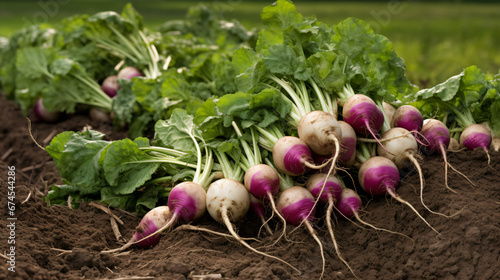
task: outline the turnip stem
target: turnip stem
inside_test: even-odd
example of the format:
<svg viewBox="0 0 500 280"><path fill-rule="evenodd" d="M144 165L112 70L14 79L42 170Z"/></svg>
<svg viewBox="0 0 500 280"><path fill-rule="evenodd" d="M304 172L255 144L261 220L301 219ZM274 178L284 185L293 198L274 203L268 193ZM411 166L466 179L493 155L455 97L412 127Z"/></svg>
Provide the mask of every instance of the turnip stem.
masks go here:
<svg viewBox="0 0 500 280"><path fill-rule="evenodd" d="M232 224L229 219L228 214L227 207L226 209L225 207L221 209L221 217L232 236L244 246L251 250L251 251L264 256L277 260L289 266L300 274L302 273L297 269L287 262L279 258L257 250L252 247L247 243L235 232Z"/></svg>

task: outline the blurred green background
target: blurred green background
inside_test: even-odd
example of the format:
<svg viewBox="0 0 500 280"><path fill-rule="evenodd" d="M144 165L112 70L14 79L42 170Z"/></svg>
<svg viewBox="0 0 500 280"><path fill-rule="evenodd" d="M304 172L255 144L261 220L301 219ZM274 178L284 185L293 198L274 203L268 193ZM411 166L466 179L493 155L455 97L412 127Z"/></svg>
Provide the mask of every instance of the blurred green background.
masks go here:
<svg viewBox="0 0 500 280"><path fill-rule="evenodd" d="M315 15L320 21L333 25L348 17L357 17L370 23L376 32L383 34L392 41L398 55L405 60L407 67L407 75L410 80L421 87L430 87L462 71L465 67L475 64L485 72L499 73L500 65L500 53L497 49L500 44L500 5L499 1L411 1L388 0L390 1L352 1L348 2L330 1L294 1L299 11L306 16ZM224 19L236 19L243 23L247 28L260 27L260 13L264 7L275 1L216 0L208 1L169 0L115 1L93 0L2 0L0 4L0 36L9 36L17 30L32 24L46 23L57 24L62 18L76 14L92 14L99 11L108 10L120 11L125 3L131 2L142 15L147 26L153 29L165 21L184 18L189 7L200 2L215 6Z"/></svg>

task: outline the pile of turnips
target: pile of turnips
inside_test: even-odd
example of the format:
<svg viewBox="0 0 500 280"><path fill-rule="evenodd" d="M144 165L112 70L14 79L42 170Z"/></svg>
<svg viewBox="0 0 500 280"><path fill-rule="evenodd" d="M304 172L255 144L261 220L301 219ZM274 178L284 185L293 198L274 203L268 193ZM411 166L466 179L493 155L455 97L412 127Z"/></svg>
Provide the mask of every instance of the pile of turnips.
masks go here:
<svg viewBox="0 0 500 280"><path fill-rule="evenodd" d="M490 146L498 152L500 132L500 79L471 65L461 73L434 87L420 90L406 79L404 61L397 56L390 41L359 19L349 18L333 26L302 16L290 1L280 0L264 8L262 14L263 27L256 37L240 38L226 48L199 48L198 56L192 60L170 44L155 46L158 41L146 36L141 25L135 25L124 13L120 19L133 27L129 40L141 40L141 49L131 50L136 56L127 56L128 44L113 51L110 46L125 42L126 37L111 43L101 35L93 39L114 55L121 55L120 72L104 79L100 88L85 80L94 92L102 92L99 99L120 118L126 121L135 132L144 132L147 123L154 121L153 137L106 141L98 131L64 132L56 136L46 148L64 180L65 185L53 186L47 197L50 204L70 203L76 208L81 200L97 200L107 205L145 214L132 238L122 247L105 251L109 253L122 251L136 244L146 249L160 242L161 233L181 223L194 223L208 212L214 220L226 226L232 237L253 252L281 261L300 273L295 267L285 261L257 249L238 235L233 223L243 220L249 210L256 212L269 235L274 236L268 220L277 219L279 233L274 243L292 233L286 225L305 228L320 247L325 271L323 243L318 236L316 211L320 206L326 209L325 223L339 259L355 274L343 256L334 234L333 216L352 218L373 229L404 235L364 222L358 213L363 210L361 197L380 197L388 195L410 208L433 232L439 233L413 206L397 193L401 169L415 168L420 177L420 202L430 213L446 216L425 206L423 194L425 183L419 163L423 154L437 152L443 156L446 188L455 191L448 184L448 166L461 176L468 177L448 163L446 153L454 148L483 149L488 157ZM37 101L34 109L48 120L57 121L57 116L40 107L46 102ZM119 17L113 14L101 14L88 24L97 24L105 16ZM19 52L24 55L41 55L30 48ZM164 36L171 34L170 25L164 25ZM359 193L345 185L357 185ZM165 50L172 51L172 56L165 57ZM208 38L198 37L200 41L207 42ZM194 26L186 24L186 30Z"/></svg>

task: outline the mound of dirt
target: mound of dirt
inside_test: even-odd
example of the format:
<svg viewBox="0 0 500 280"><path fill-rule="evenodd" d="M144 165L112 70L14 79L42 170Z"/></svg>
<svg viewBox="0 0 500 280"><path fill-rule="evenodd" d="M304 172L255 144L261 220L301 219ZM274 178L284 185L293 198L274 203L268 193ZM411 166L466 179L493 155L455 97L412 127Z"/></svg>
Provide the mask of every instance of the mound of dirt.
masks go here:
<svg viewBox="0 0 500 280"><path fill-rule="evenodd" d="M61 183L61 179L48 154L37 146L28 134L27 121L13 104L0 97L0 117L2 124L0 131L0 182L2 193L0 200L2 219L0 249L4 261L0 263L0 279L204 279L214 278L233 279L318 279L321 273L321 258L319 246L304 228L295 229L288 225L288 240L282 239L272 246L282 226L275 218L270 223L276 230L272 236L260 231L260 221L252 214L235 226L242 237L260 237L261 242L248 241L253 247L283 259L301 271L300 275L282 263L253 253L233 240L207 233L195 231L174 230L164 233L160 243L151 249L132 248L120 254L113 255L99 253L105 249L118 247L131 237L140 217L115 209L110 210L124 222L118 227L124 239L118 242L111 227L110 214L84 202L78 210L63 206L49 207L42 198L53 184ZM339 217L335 222L335 235L341 252L359 278L364 279L500 279L500 153L491 152L491 166L483 150L449 153L449 162L469 178L476 186L470 184L453 170L449 169L449 185L454 191L445 188L443 159L437 155L425 155L421 162L425 183L423 199L430 210L450 216L431 214L421 204L419 176L411 170L403 178L396 192L411 204L439 233L434 232L408 207L388 197L372 197L361 195L365 206L362 217L367 223L408 236L373 230ZM32 135L40 145L45 146L55 134L67 130L81 130L86 124L108 135L109 139L125 138L127 133L115 131L110 123L94 122L84 116L74 115L57 124L32 123ZM325 279L356 279L337 256L320 210L314 224L324 247L326 260ZM12 233L8 226L8 166L16 166L15 197L15 245L7 244ZM193 225L225 233L227 229L214 221L207 215ZM9 271L8 256L11 246L15 246L15 272Z"/></svg>

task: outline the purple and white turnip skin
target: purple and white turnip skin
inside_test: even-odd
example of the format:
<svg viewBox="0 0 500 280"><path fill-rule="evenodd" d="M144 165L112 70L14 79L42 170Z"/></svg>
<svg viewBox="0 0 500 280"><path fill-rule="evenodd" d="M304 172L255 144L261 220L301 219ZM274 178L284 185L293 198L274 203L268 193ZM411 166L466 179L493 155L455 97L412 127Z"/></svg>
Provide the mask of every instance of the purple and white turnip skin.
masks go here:
<svg viewBox="0 0 500 280"><path fill-rule="evenodd" d="M396 188L399 183L399 172L397 167L394 162L387 158L379 156L376 156L369 159L361 165L358 174L358 179L361 186L366 193L376 196L384 195L387 193L395 193Z"/></svg>
<svg viewBox="0 0 500 280"><path fill-rule="evenodd" d="M107 77L102 83L101 88L108 96L112 98L116 96L119 89L118 78L118 76L114 75Z"/></svg>
<svg viewBox="0 0 500 280"><path fill-rule="evenodd" d="M383 126L384 118L382 111L378 107L372 99L365 95L361 94L356 94L348 98L343 107L343 117L344 121L350 124L358 135L365 137L369 135L376 139L376 133L378 133Z"/></svg>
<svg viewBox="0 0 500 280"><path fill-rule="evenodd" d="M448 129L445 124L440 121L436 119L427 119L424 123L420 132L424 138L425 146L426 150L433 152L437 151L441 152L446 157L446 153L445 151L448 147L450 143L450 134Z"/></svg>
<svg viewBox="0 0 500 280"><path fill-rule="evenodd" d="M361 199L357 193L351 189L347 188L343 188L345 189L342 189L340 197L336 205L336 207L337 211L341 213L343 217L350 218L354 217L357 212L361 209L361 203L362 205Z"/></svg>
<svg viewBox="0 0 500 280"><path fill-rule="evenodd" d="M206 208L206 191L199 184L192 182L182 182L174 187L170 192L167 204L171 210L173 214L173 219L179 219L185 222L190 222L196 220L200 218L205 214Z"/></svg>
<svg viewBox="0 0 500 280"><path fill-rule="evenodd" d="M330 113L322 111L311 111L300 118L297 128L299 138L304 141L309 148L315 153L321 155L330 155L334 153L338 153L340 149L340 139L342 139L342 131L340 126L335 117Z"/></svg>
<svg viewBox="0 0 500 280"><path fill-rule="evenodd" d="M353 190L345 187L342 191L340 198L336 206L337 211L343 216L350 219L350 218L355 217L357 221L376 230L383 231L403 236L413 241L410 237L404 234L385 229L377 227L365 221L360 217L359 212L361 209L362 201L358 194Z"/></svg>
<svg viewBox="0 0 500 280"><path fill-rule="evenodd" d="M131 80L133 77L144 76L137 68L128 66L124 68L119 71L118 76L117 74L118 79L122 79Z"/></svg>
<svg viewBox="0 0 500 280"><path fill-rule="evenodd" d="M249 168L246 172L244 178L244 185L250 194L258 199L263 199L270 202L273 210L273 216L275 212L284 223L284 228L283 233L285 233L286 227L286 222L282 216L278 212L275 205L274 196L279 192L280 182L279 176L276 170L270 166L265 164L258 164Z"/></svg>
<svg viewBox="0 0 500 280"><path fill-rule="evenodd" d="M423 117L419 110L413 106L409 105L403 105L396 110L392 118L391 127L400 127L412 132L417 132L421 130L423 125Z"/></svg>
<svg viewBox="0 0 500 280"><path fill-rule="evenodd" d="M445 124L438 120L434 119L426 119L421 131L421 134L424 139L423 141L426 143L425 149L431 152L438 151L443 156L445 167L445 186L452 191L456 192L448 186L448 165L459 174L463 176L473 185L474 185L466 176L461 173L448 163L447 158L446 152L450 144L452 139L450 135L449 131Z"/></svg>
<svg viewBox="0 0 500 280"><path fill-rule="evenodd" d="M143 218L136 229L136 231L133 236L133 240L138 241L138 245L143 248L148 248L158 244L161 236L160 233L153 235L171 219L172 215L168 206L159 206L149 211Z"/></svg>
<svg viewBox="0 0 500 280"><path fill-rule="evenodd" d="M338 121L342 131L342 147L340 152L339 161L343 166L347 167L351 167L354 163L356 159L356 144L357 146L356 134L354 130L351 125L344 121Z"/></svg>
<svg viewBox="0 0 500 280"><path fill-rule="evenodd" d="M350 266L341 255L334 233L333 229L332 220L331 216L332 216L335 205L340 198L342 191L342 183L337 177L321 173L316 173L309 178L306 183L306 188L310 191L313 196L321 202L325 203L327 207L326 217L327 225L336 253L340 260L350 269L354 276L356 276L354 272Z"/></svg>
<svg viewBox="0 0 500 280"><path fill-rule="evenodd" d="M124 250L136 243L151 246L157 244L159 240L161 232L171 227L179 220L186 222L193 221L203 216L206 210L206 192L199 184L192 182L184 182L175 186L169 194L167 206L155 211L165 211L158 213L149 211L139 226L140 231L136 232L131 240L121 248L105 251L103 253L119 252ZM153 220L153 223L146 221Z"/></svg>
<svg viewBox="0 0 500 280"><path fill-rule="evenodd" d="M120 252L128 248L134 244L138 244L140 247L147 248L151 247L155 245L159 242L160 238L160 229L162 228L172 220L172 213L168 206L159 206L151 210L143 217L131 239L124 245L120 248L104 251L101 253L109 253Z"/></svg>
<svg viewBox="0 0 500 280"><path fill-rule="evenodd" d="M277 208L278 210L289 224L296 226L300 225L303 221L307 221L308 224L314 219L315 211L315 201L313 195L305 188L298 186L293 186L280 193L277 202Z"/></svg>
<svg viewBox="0 0 500 280"><path fill-rule="evenodd" d="M472 124L463 130L460 136L460 145L470 150L473 150L479 147L483 148L487 152L492 141L492 137L490 131L485 127L479 124Z"/></svg>
<svg viewBox="0 0 500 280"><path fill-rule="evenodd" d="M244 184L247 190L254 196L260 199L272 199L272 196L276 195L279 191L280 181L279 176L275 169L265 164L259 164L251 167L246 171L244 178Z"/></svg>
<svg viewBox="0 0 500 280"><path fill-rule="evenodd" d="M313 163L311 152L309 148L304 141L296 137L290 136L286 136L281 138L277 140L272 150L274 164L279 171L292 176L298 176L304 174L310 168L314 168L316 167Z"/></svg>
<svg viewBox="0 0 500 280"><path fill-rule="evenodd" d="M388 194L396 200L406 205L412 209L420 219L421 219L434 231L438 233L418 212L410 203L400 197L395 191L396 187L399 183L399 172L394 162L384 157L379 156L375 156L363 163L359 170L358 177L359 182L364 191L375 196Z"/></svg>
<svg viewBox="0 0 500 280"><path fill-rule="evenodd" d="M327 177L327 174L321 173L317 173L310 176L306 183L306 187L314 197L318 199L323 203L331 203L335 204L339 198L342 191L342 185L340 181L337 177L331 175Z"/></svg>
<svg viewBox="0 0 500 280"><path fill-rule="evenodd" d="M51 123L52 122L56 122L59 118L59 113L57 112L50 112L44 107L42 98L39 98L35 104L34 107L34 113L36 117L38 120Z"/></svg>
<svg viewBox="0 0 500 280"><path fill-rule="evenodd" d="M315 212L315 201L313 195L305 188L298 186L293 186L280 193L277 202L277 206L278 210L288 223L299 227L303 222L311 235L319 245L323 262L322 273L319 279L323 278L325 267L325 261L322 244L311 224L311 222L314 218Z"/></svg>

